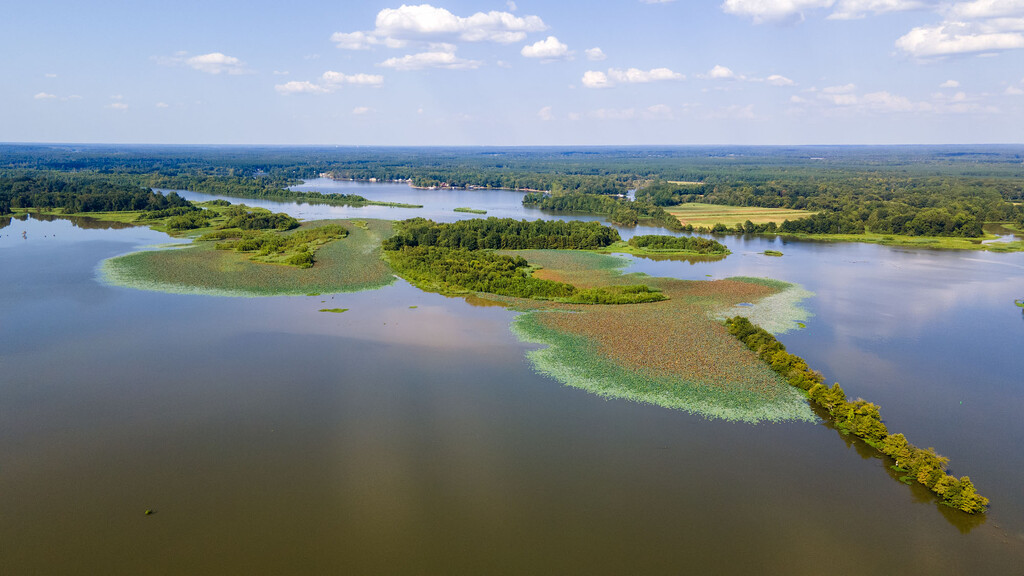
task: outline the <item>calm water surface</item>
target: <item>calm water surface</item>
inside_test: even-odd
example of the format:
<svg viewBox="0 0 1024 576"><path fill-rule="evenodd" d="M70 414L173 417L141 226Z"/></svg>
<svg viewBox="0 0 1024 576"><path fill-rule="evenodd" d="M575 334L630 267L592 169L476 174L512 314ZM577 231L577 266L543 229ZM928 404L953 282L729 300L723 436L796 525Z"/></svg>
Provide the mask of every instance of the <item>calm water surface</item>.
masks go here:
<svg viewBox="0 0 1024 576"><path fill-rule="evenodd" d="M736 237L727 240L735 254L716 264L633 260L629 270L695 279L743 274L797 281L818 295L805 303L815 315L804 330L781 336L786 345L848 391L880 404L889 427L952 458L954 473L969 475L994 504L986 522L972 527L920 489L893 481L883 462L822 424L745 425L710 421L660 408L600 399L533 373L508 325L514 314L418 291L404 283L361 294L247 299L161 294L107 286L95 280L102 259L168 239L147 229L81 229L66 221L14 221L0 232L0 574L562 573L863 574L1021 574L1024 566L1024 394L1022 389L1024 318L1012 299L1024 297L1024 255L908 251L867 245L796 243ZM489 209L489 215L533 218L538 213L517 208L521 193L416 191L393 185L315 182L376 199L425 204L424 210L315 207L249 201L309 218L350 216L452 220L457 206ZM782 250L783 258L760 256L765 247ZM324 307L351 308L344 314L318 313Z"/></svg>

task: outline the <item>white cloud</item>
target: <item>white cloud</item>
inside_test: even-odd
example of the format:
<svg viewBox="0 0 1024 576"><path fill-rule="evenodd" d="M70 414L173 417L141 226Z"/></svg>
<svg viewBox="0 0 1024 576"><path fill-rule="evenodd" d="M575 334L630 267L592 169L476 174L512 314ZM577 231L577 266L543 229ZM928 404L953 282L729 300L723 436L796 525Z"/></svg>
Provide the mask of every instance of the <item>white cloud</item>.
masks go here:
<svg viewBox="0 0 1024 576"><path fill-rule="evenodd" d="M543 121L549 121L553 120L554 116L552 112L552 106L545 106L539 110L537 114L539 118Z"/></svg>
<svg viewBox="0 0 1024 576"><path fill-rule="evenodd" d="M571 55L567 45L561 42L554 36L549 36L544 40L538 41L530 45L524 46L521 51L522 56L529 58L537 58L545 60L555 60L567 58Z"/></svg>
<svg viewBox="0 0 1024 576"><path fill-rule="evenodd" d="M938 4L937 0L838 0L833 13L829 15L829 19L842 19L840 20L862 18L869 13L875 14L923 9Z"/></svg>
<svg viewBox="0 0 1024 576"><path fill-rule="evenodd" d="M784 76L776 74L768 76L765 80L768 84L775 86L791 86L796 85L794 81Z"/></svg>
<svg viewBox="0 0 1024 576"><path fill-rule="evenodd" d="M1024 95L1024 90L1021 89L1015 86L1010 86L1005 89L1004 94L1012 96L1019 96Z"/></svg>
<svg viewBox="0 0 1024 576"><path fill-rule="evenodd" d="M957 88L961 85L958 81L950 79L946 81L939 85L940 88Z"/></svg>
<svg viewBox="0 0 1024 576"><path fill-rule="evenodd" d="M948 16L953 19L985 19L1007 17L1020 17L1024 12L1024 0L976 0L965 2L957 2L950 7Z"/></svg>
<svg viewBox="0 0 1024 576"><path fill-rule="evenodd" d="M585 50L585 53L588 60L593 61L600 61L605 60L607 56L605 54L600 47L594 47Z"/></svg>
<svg viewBox="0 0 1024 576"><path fill-rule="evenodd" d="M210 74L218 74L225 73L233 75L238 74L244 74L246 70L242 61L235 57L229 56L219 52L215 52L207 54L195 56L188 58L184 61L186 65L196 70Z"/></svg>
<svg viewBox="0 0 1024 576"><path fill-rule="evenodd" d="M517 5L515 1L511 0L507 0L506 5L509 11L514 13L517 9Z"/></svg>
<svg viewBox="0 0 1024 576"><path fill-rule="evenodd" d="M290 81L286 83L275 85L275 90L282 94L317 93L325 93L329 91L326 87L307 81Z"/></svg>
<svg viewBox="0 0 1024 576"><path fill-rule="evenodd" d="M600 71L586 71L583 76L581 82L582 80L583 85L589 88L602 88L609 87L612 85L605 73Z"/></svg>
<svg viewBox="0 0 1024 576"><path fill-rule="evenodd" d="M804 20L804 11L831 7L836 0L725 0L721 7L724 12L735 15L752 17L755 23L770 21L795 21Z"/></svg>
<svg viewBox="0 0 1024 576"><path fill-rule="evenodd" d="M510 12L491 11L486 13L478 12L467 17L459 17L446 9L426 4L412 6L404 5L394 9L388 8L382 10L377 14L374 31L367 34L379 39L415 40L426 39L450 38L473 42L488 41L503 43L519 42L526 38L527 33L544 31L548 28L538 16L517 17ZM345 39L351 42L355 39Z"/></svg>
<svg viewBox="0 0 1024 576"><path fill-rule="evenodd" d="M333 71L327 71L322 74L320 82L300 81L292 81L282 84L275 85L275 90L284 95L306 93L314 94L331 92L346 84L361 86L380 86L384 80L383 76L361 73L351 75Z"/></svg>
<svg viewBox="0 0 1024 576"><path fill-rule="evenodd" d="M39 100L51 99L55 99L56 95L44 92L39 92L34 95L33 98Z"/></svg>
<svg viewBox="0 0 1024 576"><path fill-rule="evenodd" d="M333 71L325 71L322 76L322 80L325 84L330 85L350 84L368 86L380 86L384 80L383 76L361 73L350 75Z"/></svg>
<svg viewBox="0 0 1024 576"><path fill-rule="evenodd" d="M704 77L712 79L738 79L735 73L729 68L719 65L715 65L709 72L704 75Z"/></svg>
<svg viewBox="0 0 1024 576"><path fill-rule="evenodd" d="M643 83L667 80L680 80L685 78L682 74L674 72L667 68L656 68L646 71L635 68L630 68L624 71L619 69L610 68L608 71L608 76L617 82L628 83Z"/></svg>
<svg viewBox="0 0 1024 576"><path fill-rule="evenodd" d="M167 108L170 106L167 103L163 102L157 102L155 105L156 108L162 108L160 109Z"/></svg>
<svg viewBox="0 0 1024 576"><path fill-rule="evenodd" d="M105 107L116 110L125 110L129 108L128 105L121 102L113 102Z"/></svg>
<svg viewBox="0 0 1024 576"><path fill-rule="evenodd" d="M45 72L44 77L49 78L56 78L58 74L54 73L46 73Z"/></svg>
<svg viewBox="0 0 1024 576"><path fill-rule="evenodd" d="M896 47L913 56L922 58L972 53L989 52L1020 48L1024 48L1024 35L1017 31L997 31L999 28L961 22L946 22L936 26L916 27L896 41Z"/></svg>
<svg viewBox="0 0 1024 576"><path fill-rule="evenodd" d="M481 61L462 59L455 55L456 46L448 44L435 45L431 51L390 58L380 63L381 66L400 70L414 70L426 68L464 69L474 69L482 65Z"/></svg>
<svg viewBox="0 0 1024 576"><path fill-rule="evenodd" d="M599 71L586 71L582 78L582 83L589 88L598 88L609 87L619 83L645 83L670 80L683 80L685 76L666 68L656 68L646 71L635 68L621 69L609 68L607 73Z"/></svg>
<svg viewBox="0 0 1024 576"><path fill-rule="evenodd" d="M375 109L368 107L364 106L361 106L353 108L352 113L354 115L365 115L373 112Z"/></svg>

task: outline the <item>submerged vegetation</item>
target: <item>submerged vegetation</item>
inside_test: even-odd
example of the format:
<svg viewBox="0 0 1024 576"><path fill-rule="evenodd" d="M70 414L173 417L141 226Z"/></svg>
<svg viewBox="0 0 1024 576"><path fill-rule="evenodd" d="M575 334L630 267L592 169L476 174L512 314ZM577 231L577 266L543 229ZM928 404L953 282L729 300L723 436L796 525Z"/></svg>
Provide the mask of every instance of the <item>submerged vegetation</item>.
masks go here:
<svg viewBox="0 0 1024 576"><path fill-rule="evenodd" d="M363 227L355 226L348 220L307 222L285 236L336 226L349 230L345 237L320 246L315 253L316 265L308 268L271 265L250 261L251 253L216 249L215 242L198 242L171 250L161 249L136 252L106 260L102 266L103 279L112 284L154 291L232 296L261 296L323 294L357 291L376 288L390 284L394 281L393 273L381 257L380 242L393 231L391 221L366 220Z"/></svg>
<svg viewBox="0 0 1024 576"><path fill-rule="evenodd" d="M970 514L985 513L989 500L977 493L969 477L956 478L946 473L948 459L935 453L934 448L922 449L910 444L902 434L890 434L881 419L879 407L862 399L850 402L838 382L828 388L822 375L810 369L803 359L787 352L785 346L770 333L750 322L747 318L737 316L726 321L727 330L754 352L791 385L804 391L809 400L826 411L837 428L860 438L866 443L895 461L895 469L906 474L901 479L920 483L939 496L946 505Z"/></svg>

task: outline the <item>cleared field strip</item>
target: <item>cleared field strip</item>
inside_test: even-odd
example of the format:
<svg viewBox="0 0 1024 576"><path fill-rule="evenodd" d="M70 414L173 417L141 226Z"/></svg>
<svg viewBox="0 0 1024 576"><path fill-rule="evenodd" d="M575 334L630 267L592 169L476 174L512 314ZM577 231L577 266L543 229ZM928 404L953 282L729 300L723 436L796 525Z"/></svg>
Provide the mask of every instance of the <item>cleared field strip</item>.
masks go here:
<svg viewBox="0 0 1024 576"><path fill-rule="evenodd" d="M665 209L684 224L711 227L720 222L731 227L749 220L756 224L772 222L779 224L788 219L793 220L814 214L812 211L777 208L743 207L703 204L697 203L688 203Z"/></svg>

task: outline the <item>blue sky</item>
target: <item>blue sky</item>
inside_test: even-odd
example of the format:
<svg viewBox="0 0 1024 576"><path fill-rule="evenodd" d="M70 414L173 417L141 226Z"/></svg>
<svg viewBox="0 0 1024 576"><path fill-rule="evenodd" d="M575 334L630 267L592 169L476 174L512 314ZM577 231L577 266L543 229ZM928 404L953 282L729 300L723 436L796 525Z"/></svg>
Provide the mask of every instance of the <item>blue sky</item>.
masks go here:
<svg viewBox="0 0 1024 576"><path fill-rule="evenodd" d="M41 0L8 5L0 25L0 141L249 144L405 145L852 144L1021 142L1024 125L1024 0L788 0L438 1L426 5L385 2L176 2L172 4L129 2L56 2Z"/></svg>

